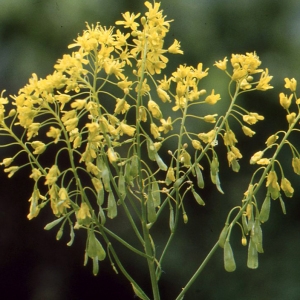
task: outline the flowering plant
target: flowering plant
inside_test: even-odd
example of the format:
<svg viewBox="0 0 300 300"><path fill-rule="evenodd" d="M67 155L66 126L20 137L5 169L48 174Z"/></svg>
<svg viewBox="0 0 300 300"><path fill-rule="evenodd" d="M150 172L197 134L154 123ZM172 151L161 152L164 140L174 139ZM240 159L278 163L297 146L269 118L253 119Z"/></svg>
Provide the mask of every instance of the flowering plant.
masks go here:
<svg viewBox="0 0 300 300"><path fill-rule="evenodd" d="M216 88L208 92L202 82L210 70L199 63L196 67L181 65L169 76L161 73L167 67L169 54L183 54L178 41L165 48L164 41L171 23L160 9L160 3L145 1L147 11L144 16L127 12L123 14L123 20L115 22L118 27L104 27L99 24L89 25L68 48L75 49L71 54L64 55L54 66L55 71L44 79L40 79L34 73L29 81L10 102L2 92L0 100L0 135L14 140L8 143L5 138L2 147L18 146L19 150L12 156L2 160L4 171L11 177L22 169L30 169L29 177L33 183L28 220L37 217L41 209L50 204L55 220L45 226L46 231L59 226L56 238L61 239L65 226L70 228L70 240L67 245L72 246L76 230L86 230L86 244L84 256L84 266L91 259L95 276L99 270L99 261L109 259L114 270L123 274L131 284L136 295L142 299L150 299L137 281L124 267L118 255L119 244L147 261L153 295L152 299L160 299L159 284L163 264L179 224L189 222L185 207L187 198L192 196L199 205L205 205L201 190L205 186L203 173L207 171L202 165L207 165L211 181L219 192L223 193L219 176L219 169L223 162L219 160L219 151L227 151L227 164L235 172L239 172L242 152L237 146L237 140L232 123L237 122L242 132L250 138L256 133L250 127L265 117L247 110L237 103L240 95L254 91L266 91L272 88L268 69L260 69L261 61L255 52L243 54L232 54L229 65L227 57L215 63L216 67L225 73L229 81L227 107L225 113L202 114L200 107L218 105L221 97ZM287 130L274 133L267 139L265 148L253 154L249 163L257 166L239 205L231 209L216 243L190 280L178 294L177 299L182 299L203 268L219 247L223 248L225 270L231 272L237 268L230 242L232 228L236 225L240 227L242 245L248 245L247 267L258 268L258 254L263 252L261 224L269 219L271 199L279 201L285 214L285 206L282 194L292 198L294 191L277 157L285 144L291 151L292 169L300 176L300 154L288 139L290 134L298 131L300 99L296 96L297 80L285 78L285 86L291 93L287 95L281 92L279 96L279 103L287 112ZM157 251L154 237L158 220L167 216L169 231L166 244L161 251ZM132 244L111 225L118 219L120 210L131 228L139 245ZM261 202L257 197L258 191L265 191L265 199ZM190 124L197 124L197 131L189 130ZM202 129L205 123L210 126L209 130ZM224 143L220 150L216 146Z"/></svg>

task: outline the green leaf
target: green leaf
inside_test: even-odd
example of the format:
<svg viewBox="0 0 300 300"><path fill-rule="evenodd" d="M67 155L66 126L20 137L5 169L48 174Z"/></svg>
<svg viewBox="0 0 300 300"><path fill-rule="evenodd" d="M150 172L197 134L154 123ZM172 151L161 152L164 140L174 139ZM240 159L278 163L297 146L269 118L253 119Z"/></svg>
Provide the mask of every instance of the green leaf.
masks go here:
<svg viewBox="0 0 300 300"><path fill-rule="evenodd" d="M47 224L44 228L44 230L49 230L51 229L62 221L65 217L65 216L61 217L60 218L53 221Z"/></svg>
<svg viewBox="0 0 300 300"><path fill-rule="evenodd" d="M227 272L231 272L235 271L236 267L236 264L234 258L233 252L230 244L228 240L226 240L224 246L224 265L225 269Z"/></svg>

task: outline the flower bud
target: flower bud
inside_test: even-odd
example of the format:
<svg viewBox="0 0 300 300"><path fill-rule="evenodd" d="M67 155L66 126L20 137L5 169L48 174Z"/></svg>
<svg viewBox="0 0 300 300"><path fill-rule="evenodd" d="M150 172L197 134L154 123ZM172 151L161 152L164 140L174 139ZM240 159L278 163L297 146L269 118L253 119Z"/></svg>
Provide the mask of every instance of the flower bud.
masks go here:
<svg viewBox="0 0 300 300"><path fill-rule="evenodd" d="M257 163L258 160L261 159L264 153L263 151L259 151L257 152L252 156L250 160L250 164L254 164Z"/></svg>

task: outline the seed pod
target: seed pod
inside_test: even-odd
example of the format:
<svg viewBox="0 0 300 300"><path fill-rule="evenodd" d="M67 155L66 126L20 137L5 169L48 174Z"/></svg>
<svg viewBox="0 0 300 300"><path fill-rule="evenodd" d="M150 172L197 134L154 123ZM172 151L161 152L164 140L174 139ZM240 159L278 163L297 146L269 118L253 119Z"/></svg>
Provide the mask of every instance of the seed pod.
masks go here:
<svg viewBox="0 0 300 300"><path fill-rule="evenodd" d="M198 164L197 165L196 163L195 168L197 179L197 184L199 188L204 188L204 182L202 172Z"/></svg>
<svg viewBox="0 0 300 300"><path fill-rule="evenodd" d="M283 214L286 214L286 211L285 204L281 196L279 196L279 198L282 210Z"/></svg>
<svg viewBox="0 0 300 300"><path fill-rule="evenodd" d="M233 252L230 244L228 240L226 240L224 246L224 265L225 269L227 272L231 272L235 271L236 267L236 264L234 258Z"/></svg>
<svg viewBox="0 0 300 300"><path fill-rule="evenodd" d="M133 176L131 174L131 165L128 161L125 166L125 168L124 175L126 183L132 186L133 186Z"/></svg>
<svg viewBox="0 0 300 300"><path fill-rule="evenodd" d="M226 239L229 227L229 224L225 224L224 228L223 228L219 237L219 246L222 248L224 248L225 241Z"/></svg>
<svg viewBox="0 0 300 300"><path fill-rule="evenodd" d="M248 268L252 269L256 269L258 266L258 254L255 243L253 242L252 238L250 238L248 250L248 255L247 264Z"/></svg>
<svg viewBox="0 0 300 300"><path fill-rule="evenodd" d="M235 172L239 172L240 168L240 166L237 160L235 159L234 158L231 162L231 166L233 171Z"/></svg>
<svg viewBox="0 0 300 300"><path fill-rule="evenodd" d="M173 233L175 228L174 212L173 207L170 207L170 211L169 224L170 229L171 233Z"/></svg>
<svg viewBox="0 0 300 300"><path fill-rule="evenodd" d="M268 221L270 212L271 201L269 200L271 199L269 195L267 195L262 205L260 213L260 221L263 223L267 221Z"/></svg>
<svg viewBox="0 0 300 300"><path fill-rule="evenodd" d="M158 155L156 151L155 155L155 159L160 169L164 171L167 171L168 167L167 166L163 161L159 155Z"/></svg>
<svg viewBox="0 0 300 300"><path fill-rule="evenodd" d="M55 226L62 221L62 219L66 218L63 216L64 217L60 217L60 218L53 221L47 224L44 228L44 230L49 230L53 228Z"/></svg>
<svg viewBox="0 0 300 300"><path fill-rule="evenodd" d="M106 255L106 253L98 239L95 236L94 232L91 229L88 233L88 241L87 250L87 254L90 258L94 258L96 257L101 261L105 259Z"/></svg>
<svg viewBox="0 0 300 300"><path fill-rule="evenodd" d="M125 178L123 174L121 173L120 172L118 183L118 187L120 194L121 200L124 200L126 196Z"/></svg>
<svg viewBox="0 0 300 300"><path fill-rule="evenodd" d="M69 242L68 241L67 246L72 246L72 245L74 241L75 235L72 223L70 221L70 238L71 238Z"/></svg>
<svg viewBox="0 0 300 300"><path fill-rule="evenodd" d="M104 211L100 205L99 209L99 213L101 225L104 225L106 221L106 217L105 216Z"/></svg>
<svg viewBox="0 0 300 300"><path fill-rule="evenodd" d="M153 223L155 222L157 217L156 212L152 195L152 192L150 188L148 192L147 205L147 213L148 221L149 223Z"/></svg>
<svg viewBox="0 0 300 300"><path fill-rule="evenodd" d="M57 233L56 238L56 240L60 240L63 234L63 226L62 226Z"/></svg>
<svg viewBox="0 0 300 300"><path fill-rule="evenodd" d="M156 151L155 147L151 139L148 138L146 142L147 146L148 156L150 160L155 161L156 159L155 157Z"/></svg>
<svg viewBox="0 0 300 300"><path fill-rule="evenodd" d="M97 256L93 258L93 274L95 277L98 273L99 271L99 267L98 258Z"/></svg>
<svg viewBox="0 0 300 300"><path fill-rule="evenodd" d="M249 231L248 229L248 225L246 216L244 213L242 216L242 223L243 229L245 234L247 235Z"/></svg>
<svg viewBox="0 0 300 300"><path fill-rule="evenodd" d="M205 203L198 193L197 194L193 188L192 187L192 192L195 199L199 205L205 206Z"/></svg>
<svg viewBox="0 0 300 300"><path fill-rule="evenodd" d="M117 208L116 201L114 195L112 191L110 191L108 197L107 215L107 216L112 219L116 217L117 215Z"/></svg>
<svg viewBox="0 0 300 300"><path fill-rule="evenodd" d="M185 177L181 177L175 181L174 186L175 189L178 189L183 182L184 178Z"/></svg>
<svg viewBox="0 0 300 300"><path fill-rule="evenodd" d="M133 155L133 158L132 156L131 161L130 174L134 179L138 174L138 157L137 155Z"/></svg>
<svg viewBox="0 0 300 300"><path fill-rule="evenodd" d="M253 227L251 231L251 236L252 240L256 246L257 252L261 253L265 252L263 251L262 242L262 232L259 219L256 219L254 223Z"/></svg>
<svg viewBox="0 0 300 300"><path fill-rule="evenodd" d="M152 189L151 187L152 192L152 196L155 208L156 207L157 207L161 204L161 200L160 189L157 181L153 181L152 184Z"/></svg>

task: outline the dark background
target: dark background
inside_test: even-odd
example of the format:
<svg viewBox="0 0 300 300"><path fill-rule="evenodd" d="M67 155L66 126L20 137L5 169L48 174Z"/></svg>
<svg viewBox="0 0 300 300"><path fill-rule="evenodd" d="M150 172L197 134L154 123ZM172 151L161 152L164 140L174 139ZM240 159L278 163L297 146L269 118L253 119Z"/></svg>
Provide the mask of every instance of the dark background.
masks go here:
<svg viewBox="0 0 300 300"><path fill-rule="evenodd" d="M256 51L263 63L262 68L268 67L273 79L274 91L247 93L241 100L247 109L264 114L267 119L253 128L258 133L251 139L238 135L238 147L247 149L241 162L242 171L237 174L230 171L224 158L221 168L221 180L225 195L218 194L210 184L202 195L206 202L206 207L198 207L193 201L185 206L189 219L188 225L181 226L169 257L164 265L161 286L163 299L174 299L217 240L229 210L240 202L254 168L248 164L251 155L264 147L264 142L269 135L286 126L285 113L278 103L278 93L284 90L284 77L300 79L299 64L300 1L296 0L283 1L263 0L162 0L162 6L169 19L174 19L167 42L175 38L181 41L184 56L173 56L167 71L171 72L181 63L196 65L201 62L210 69L210 76L206 79L206 86L222 93L222 100L226 102L226 79L221 72L212 66L215 61L235 53L242 53ZM44 231L43 227L53 219L49 210L42 211L38 218L28 221L26 217L29 207L28 201L32 190L26 175L17 173L10 181L1 171L0 216L0 290L5 299L55 300L66 299L134 299L131 287L120 275L115 275L107 259L101 263L99 275L95 277L91 273L92 266L83 267L83 256L85 244L85 235L77 231L74 246L66 247L69 233L59 242L55 240L56 230ZM134 12L145 11L143 1L61 0L0 0L0 90L6 89L8 94L16 94L19 88L25 85L33 72L43 77L52 72L54 63L65 53L69 53L67 46L85 27L84 21L109 26L121 18L121 13L129 10ZM238 268L233 274L224 272L222 253L220 248L184 299L300 299L300 259L299 178L291 172L291 157L287 147L281 158L284 168L296 191L296 197L286 200L287 215L283 215L278 201L273 201L270 220L262 227L264 234L264 254L259 255L260 267L256 270L251 270L246 267L247 249L240 245L240 232L235 228L231 240ZM147 285L147 274L143 273L144 263L133 258L125 251L122 255L126 267L139 278L139 283ZM164 233L167 224L163 222L157 233L158 250L165 240ZM9 150L2 149L0 158L9 157ZM124 224L120 224L124 227L123 234L130 233ZM262 193L258 199L260 204L264 197ZM298 137L293 140L299 148Z"/></svg>

